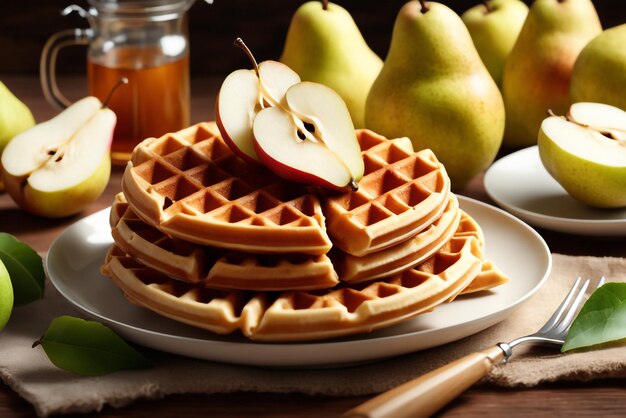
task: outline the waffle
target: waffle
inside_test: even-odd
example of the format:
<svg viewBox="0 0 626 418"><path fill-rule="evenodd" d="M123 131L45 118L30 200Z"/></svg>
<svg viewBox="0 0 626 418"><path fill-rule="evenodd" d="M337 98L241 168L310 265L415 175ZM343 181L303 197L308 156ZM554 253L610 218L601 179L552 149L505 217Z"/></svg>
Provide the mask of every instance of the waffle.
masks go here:
<svg viewBox="0 0 626 418"><path fill-rule="evenodd" d="M168 237L157 229L143 222L129 207L122 193L116 196L111 209L110 221L115 242L125 253L140 260L143 264L172 277L191 283L203 281L207 287L254 290L275 290L320 289L334 287L338 282L337 275L328 257L324 255L287 254L283 255L259 254L250 254L204 246Z"/></svg>
<svg viewBox="0 0 626 418"><path fill-rule="evenodd" d="M359 182L358 191L350 191L337 196L327 196L323 202L323 210L326 217L327 229L334 245L347 253L358 256L362 256L394 245L410 238L429 226L442 215L449 199L450 181L442 164L438 162L434 154L428 149L417 152L413 151L411 141L407 138L389 140L368 130L358 130L357 134L365 166L364 176Z"/></svg>
<svg viewBox="0 0 626 418"><path fill-rule="evenodd" d="M360 256L381 250L407 240L426 228L442 215L449 198L450 182L445 170L430 150L414 152L409 138L389 140L366 130L360 130L357 134L365 166L365 174L360 182L358 191L318 196L304 186L282 180L265 168L248 164L233 154L220 136L214 124L203 123L179 132L143 141L135 150L123 178L123 191L134 212L147 223L174 237L199 244L255 253L302 253L320 255L330 251L331 243L349 254Z"/></svg>
<svg viewBox="0 0 626 418"><path fill-rule="evenodd" d="M214 123L201 123L178 132L145 140L136 147L123 177L122 188L134 212L147 223L174 237L200 244L253 253L302 253L320 255L329 252L331 243L325 229L324 220L318 198L301 185L284 181L263 167L248 164L234 154L219 135L219 131Z"/></svg>
<svg viewBox="0 0 626 418"><path fill-rule="evenodd" d="M340 250L333 250L330 254L333 264L342 281L353 283L384 277L389 277L425 260L439 250L445 243L451 239L457 228L461 219L461 212L458 206L458 201L455 196L451 195L447 206L443 214L432 224L426 229L410 239L394 246L360 257L348 254Z"/></svg>
<svg viewBox="0 0 626 418"><path fill-rule="evenodd" d="M460 293L463 294L468 294L488 290L506 283L509 281L509 278L501 271L489 260L483 260L481 273Z"/></svg>
<svg viewBox="0 0 626 418"><path fill-rule="evenodd" d="M369 331L394 324L435 308L439 304L458 295L482 272L482 251L477 232L470 229L476 225L468 216L467 222L460 222L457 232L439 251L424 262L391 278L351 287L343 286L333 289L316 291L262 292L231 291L210 289L203 283L190 284L173 279L142 264L136 259L127 255L114 244L107 255L107 259L102 271L118 285L130 301L181 322L219 333L229 333L238 330L251 339L266 341L290 341L329 338Z"/></svg>

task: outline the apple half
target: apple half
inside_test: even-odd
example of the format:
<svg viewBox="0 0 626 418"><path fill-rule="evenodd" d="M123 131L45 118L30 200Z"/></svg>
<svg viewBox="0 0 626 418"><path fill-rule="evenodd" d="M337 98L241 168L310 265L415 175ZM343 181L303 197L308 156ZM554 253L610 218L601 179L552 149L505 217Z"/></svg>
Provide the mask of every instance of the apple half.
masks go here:
<svg viewBox="0 0 626 418"><path fill-rule="evenodd" d="M543 121L538 136L538 145L541 161L547 170L572 197L590 206L600 208L615 208L626 207L626 112L618 108L606 104L583 102L572 104L567 117L551 116Z"/></svg>
<svg viewBox="0 0 626 418"><path fill-rule="evenodd" d="M280 106L287 90L292 85L301 81L298 75L286 65L275 61L268 60L261 63L253 70L240 69L233 72L227 76L222 85L218 94L216 109L216 121L222 136L233 152L248 162L260 162L255 150L252 130L254 118L262 109L273 106Z"/></svg>
<svg viewBox="0 0 626 418"><path fill-rule="evenodd" d="M253 122L253 134L256 153L265 165L280 176L290 180L342 191L348 185L356 189L356 183L363 177L364 165L353 124L347 107L339 95L333 90L321 84L309 82L300 82L289 87L285 94L285 106L265 108L259 112Z"/></svg>
<svg viewBox="0 0 626 418"><path fill-rule="evenodd" d="M55 117L19 134L10 141L2 154L3 178L7 191L20 207L30 212L41 216L58 218L76 214L102 194L109 180L111 163L109 151L116 121L115 113L102 105L99 99L92 97L86 97L72 105Z"/></svg>

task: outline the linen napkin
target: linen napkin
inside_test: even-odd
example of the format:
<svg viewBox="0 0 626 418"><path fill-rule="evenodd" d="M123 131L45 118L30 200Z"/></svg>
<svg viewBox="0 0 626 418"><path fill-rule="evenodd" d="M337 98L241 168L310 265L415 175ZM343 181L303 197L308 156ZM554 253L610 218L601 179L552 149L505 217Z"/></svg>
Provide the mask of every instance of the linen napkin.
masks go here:
<svg viewBox="0 0 626 418"><path fill-rule="evenodd" d="M596 278L603 274L610 281L626 281L626 259L619 258L577 257L553 254L553 269L547 282L541 290L504 321L484 331L459 341L435 348L365 365L332 369L275 370L204 361L143 349L155 364L153 369L120 372L100 377L83 377L58 369L51 364L40 347L32 349L31 344L41 336L53 318L64 314L79 315L49 283L44 299L14 310L8 326L0 334L0 378L33 405L38 415L44 417L53 414L98 411L106 404L119 407L140 398L156 398L178 393L222 393L245 391L341 396L373 394L387 390L469 353L536 331L547 319L565 295L577 276ZM621 345L601 350L561 354L555 349L541 349L518 346L508 364L499 364L484 381L491 384L510 387L530 386L560 380L586 380L615 377L626 377L626 346Z"/></svg>

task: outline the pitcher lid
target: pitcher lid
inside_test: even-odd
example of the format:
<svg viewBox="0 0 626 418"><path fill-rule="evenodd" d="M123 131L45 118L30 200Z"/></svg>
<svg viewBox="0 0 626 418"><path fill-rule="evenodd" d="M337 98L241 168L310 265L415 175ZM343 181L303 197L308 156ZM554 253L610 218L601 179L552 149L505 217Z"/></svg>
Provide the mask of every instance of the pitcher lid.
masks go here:
<svg viewBox="0 0 626 418"><path fill-rule="evenodd" d="M88 0L88 3L100 13L106 14L141 15L162 15L174 13L180 13L185 11L193 4L195 0Z"/></svg>

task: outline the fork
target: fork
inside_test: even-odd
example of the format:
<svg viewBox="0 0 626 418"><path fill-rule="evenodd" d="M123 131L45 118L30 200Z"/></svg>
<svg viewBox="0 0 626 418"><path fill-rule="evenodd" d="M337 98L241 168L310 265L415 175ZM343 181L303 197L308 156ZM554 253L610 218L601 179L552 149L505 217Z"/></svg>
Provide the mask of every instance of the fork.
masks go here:
<svg viewBox="0 0 626 418"><path fill-rule="evenodd" d="M585 298L585 293L590 283L590 278L584 281L579 277L562 302L549 319L537 332L516 339L508 343L499 343L492 347L483 351L473 353L401 385L367 401L344 414L342 418L412 418L429 417L489 373L497 363L508 361L512 354L512 349L520 344L530 342L551 345L561 346L579 308ZM595 287L599 288L604 282L603 276Z"/></svg>

